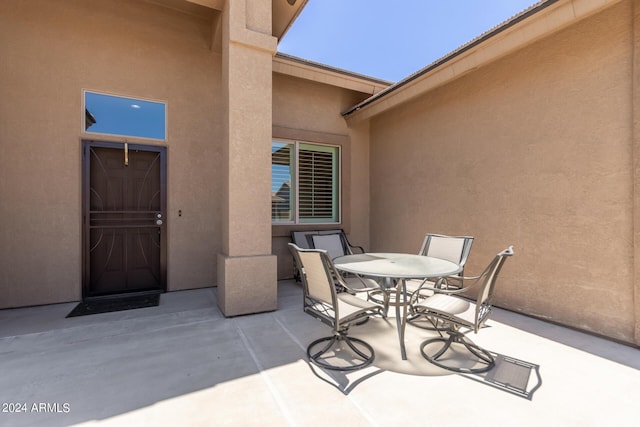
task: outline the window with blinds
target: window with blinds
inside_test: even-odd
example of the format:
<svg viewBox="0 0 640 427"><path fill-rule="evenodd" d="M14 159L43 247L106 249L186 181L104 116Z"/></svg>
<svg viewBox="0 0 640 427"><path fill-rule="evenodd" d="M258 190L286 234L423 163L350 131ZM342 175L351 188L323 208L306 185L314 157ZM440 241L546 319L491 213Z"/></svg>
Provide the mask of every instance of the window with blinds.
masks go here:
<svg viewBox="0 0 640 427"><path fill-rule="evenodd" d="M293 159L294 151L294 145L289 143L273 142L272 147L272 222L283 222L288 223L294 221L293 209L292 188L292 173L294 165Z"/></svg>
<svg viewBox="0 0 640 427"><path fill-rule="evenodd" d="M328 147L306 144L299 144L298 155L298 196L299 200L298 213L300 222L337 222L337 147Z"/></svg>
<svg viewBox="0 0 640 427"><path fill-rule="evenodd" d="M339 147L297 142L288 142L274 141L272 148L272 222L277 223L335 223L340 221L339 208L339 164L340 154Z"/></svg>

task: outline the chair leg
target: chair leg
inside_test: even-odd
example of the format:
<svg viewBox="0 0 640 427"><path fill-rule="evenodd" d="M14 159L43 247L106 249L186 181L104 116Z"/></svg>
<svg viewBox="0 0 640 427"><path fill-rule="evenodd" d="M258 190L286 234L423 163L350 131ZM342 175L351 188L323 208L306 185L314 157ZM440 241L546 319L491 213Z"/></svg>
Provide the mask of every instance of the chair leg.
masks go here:
<svg viewBox="0 0 640 427"><path fill-rule="evenodd" d="M476 344L467 339L462 339L461 341L466 348L479 359L488 365L490 370L493 367L495 362L493 356L486 350L480 347Z"/></svg>
<svg viewBox="0 0 640 427"><path fill-rule="evenodd" d="M356 338L351 339L345 336L343 340L354 352L364 360L369 361L369 363L373 361L373 351L372 347L365 342ZM368 354L363 352L354 345L354 341L360 343L358 344L363 345L372 353Z"/></svg>
<svg viewBox="0 0 640 427"><path fill-rule="evenodd" d="M373 348L366 342L357 338L349 337L343 332L339 332L330 337L323 337L312 342L307 349L307 355L310 362L324 369L344 371L351 371L361 369L369 365L373 362L375 355ZM331 356L345 361L345 365L332 364L322 357L334 348L335 355ZM313 351L313 348L326 342L319 351ZM344 354L343 358L340 350L347 350Z"/></svg>
<svg viewBox="0 0 640 427"><path fill-rule="evenodd" d="M495 364L494 358L490 352L480 347L464 336L461 332L451 330L447 331L449 338L440 337L429 339L421 343L420 348L423 357L433 364L441 368L461 373L481 373L492 369ZM442 363L439 359L450 349L453 344L460 344L469 351L482 366L477 368L468 368ZM435 353L431 355L426 353L425 347L436 342L443 342L442 347Z"/></svg>
<svg viewBox="0 0 640 427"><path fill-rule="evenodd" d="M334 335L331 337L325 337L317 340L313 342L308 346L307 350L307 354L310 359L315 361L317 359L329 350L333 346L335 345L338 339L338 335ZM322 349L318 351L311 355L311 349L315 346L326 341L327 343Z"/></svg>
<svg viewBox="0 0 640 427"><path fill-rule="evenodd" d="M432 356L430 357L437 361L450 347L453 342L453 337L449 335L449 338L445 340L443 337L437 339L438 341L443 340L444 344L440 350ZM423 350L425 345L421 345L421 352L424 354ZM435 340L430 340L430 342L432 342L437 341Z"/></svg>
<svg viewBox="0 0 640 427"><path fill-rule="evenodd" d="M385 290L375 290L367 293L367 300L383 306L383 311L382 315L385 319L387 316L390 303L390 297L389 293ZM382 295L382 298L379 298L378 295Z"/></svg>
<svg viewBox="0 0 640 427"><path fill-rule="evenodd" d="M390 296L391 298L390 292L385 291L381 291L383 292L383 318L385 318L388 316L388 312L390 303Z"/></svg>

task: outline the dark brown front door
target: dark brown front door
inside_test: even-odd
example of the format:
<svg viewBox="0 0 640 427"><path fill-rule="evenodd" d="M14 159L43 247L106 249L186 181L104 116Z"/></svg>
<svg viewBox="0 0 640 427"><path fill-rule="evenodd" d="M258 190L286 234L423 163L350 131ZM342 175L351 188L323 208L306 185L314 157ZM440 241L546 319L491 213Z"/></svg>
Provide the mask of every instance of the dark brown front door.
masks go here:
<svg viewBox="0 0 640 427"><path fill-rule="evenodd" d="M83 186L83 244L84 248L83 277L83 297L87 298L123 294L164 291L166 286L166 226L165 221L166 199L166 151L164 147L88 141L83 141L83 165L84 169Z"/></svg>

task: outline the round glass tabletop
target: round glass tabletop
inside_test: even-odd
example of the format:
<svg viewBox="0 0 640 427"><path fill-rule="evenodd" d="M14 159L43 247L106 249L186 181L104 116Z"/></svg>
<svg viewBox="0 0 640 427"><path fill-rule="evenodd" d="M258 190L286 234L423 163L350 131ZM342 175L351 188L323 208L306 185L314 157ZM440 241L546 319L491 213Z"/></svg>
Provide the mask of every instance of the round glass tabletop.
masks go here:
<svg viewBox="0 0 640 427"><path fill-rule="evenodd" d="M413 254L391 253L367 253L363 254L355 254L338 257L333 260L335 267L342 271L366 276L381 277L404 279L419 278L440 277L455 274L461 271L461 267L453 262L437 258Z"/></svg>

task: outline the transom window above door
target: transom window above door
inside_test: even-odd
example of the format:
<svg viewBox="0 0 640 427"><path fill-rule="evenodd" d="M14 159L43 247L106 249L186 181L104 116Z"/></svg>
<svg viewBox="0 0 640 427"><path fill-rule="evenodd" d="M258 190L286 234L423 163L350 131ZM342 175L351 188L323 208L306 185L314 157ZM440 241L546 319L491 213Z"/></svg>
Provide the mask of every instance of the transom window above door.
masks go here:
<svg viewBox="0 0 640 427"><path fill-rule="evenodd" d="M162 102L84 91L84 100L85 113L84 120L84 130L88 133L93 133L166 140L166 103Z"/></svg>
<svg viewBox="0 0 640 427"><path fill-rule="evenodd" d="M340 188L339 184L340 156L340 147L296 141L277 140L272 142L272 223L277 224L289 224L308 223L319 224L340 222Z"/></svg>

